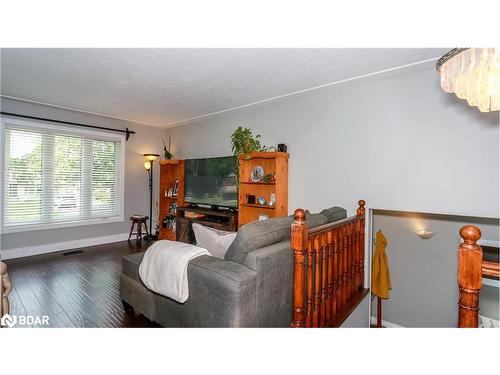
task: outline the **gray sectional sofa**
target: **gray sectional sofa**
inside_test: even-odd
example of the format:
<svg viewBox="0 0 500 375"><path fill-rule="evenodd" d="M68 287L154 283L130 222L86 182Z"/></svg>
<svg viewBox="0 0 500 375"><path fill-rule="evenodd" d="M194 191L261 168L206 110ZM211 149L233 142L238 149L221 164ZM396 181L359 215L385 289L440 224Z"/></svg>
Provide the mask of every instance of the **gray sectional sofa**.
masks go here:
<svg viewBox="0 0 500 375"><path fill-rule="evenodd" d="M191 260L188 267L189 299L182 304L151 291L144 286L139 277L138 270L144 253L125 256L122 261L123 267L120 279L120 294L125 306L133 308L137 312L165 327L287 327L291 321L293 272L293 253L290 247L290 228L293 221L293 217L283 217L247 224L241 227L235 239L226 253L224 260L204 255ZM346 218L346 210L339 207L333 207L316 214L307 214L307 223L310 228L330 222Z"/></svg>

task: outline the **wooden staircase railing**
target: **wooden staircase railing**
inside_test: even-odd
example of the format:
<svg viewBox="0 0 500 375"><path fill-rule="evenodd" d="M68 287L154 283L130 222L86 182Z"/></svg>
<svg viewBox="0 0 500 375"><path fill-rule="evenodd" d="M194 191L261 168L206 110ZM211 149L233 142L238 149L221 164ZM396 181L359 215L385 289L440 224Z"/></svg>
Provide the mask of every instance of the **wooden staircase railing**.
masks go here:
<svg viewBox="0 0 500 375"><path fill-rule="evenodd" d="M500 274L500 263L483 261L483 251L477 242L481 237L481 233L480 229L472 225L468 225L461 228L460 235L463 240L459 248L458 255L458 268L459 304L458 325L459 328L474 328L478 327L479 293L482 286L482 279L483 275L499 278Z"/></svg>
<svg viewBox="0 0 500 375"><path fill-rule="evenodd" d="M357 215L341 220L313 228L309 230L306 223L306 213L301 209L295 210L294 219L291 230L291 247L294 252L293 318L290 327L339 327L369 291L364 286L365 201L360 200Z"/></svg>

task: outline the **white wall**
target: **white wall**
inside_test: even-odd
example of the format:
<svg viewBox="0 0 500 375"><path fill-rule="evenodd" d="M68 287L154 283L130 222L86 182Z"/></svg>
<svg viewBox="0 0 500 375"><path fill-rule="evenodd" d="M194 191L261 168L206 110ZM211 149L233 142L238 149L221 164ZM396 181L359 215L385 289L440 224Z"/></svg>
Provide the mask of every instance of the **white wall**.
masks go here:
<svg viewBox="0 0 500 375"><path fill-rule="evenodd" d="M132 214L144 214L149 215L149 196L148 177L143 165L143 153L157 153L162 154L162 145L161 138L164 133L164 129L145 126L133 123L72 111L9 99L2 97L0 106L2 111L75 122L99 125L112 128L123 129L127 127L137 132L125 144L126 149L125 162L125 183L124 218L123 222L105 224L17 233L2 234L0 244L1 256L5 259L41 251L61 250L67 243L76 244L95 244L92 239L111 242L123 239L123 235L128 233L130 229L130 223L129 219ZM156 163L154 173L155 179L153 197L153 203L158 198L159 171L158 164ZM61 243L61 246L50 246L55 243Z"/></svg>
<svg viewBox="0 0 500 375"><path fill-rule="evenodd" d="M315 211L334 204L344 206L353 214L358 199L363 198L369 207L422 212L435 212L494 217L499 217L499 138L498 113L481 113L455 97L442 91L433 64L423 64L415 67L348 82L274 101L228 112L172 129L175 156L181 158L211 157L231 154L229 137L237 126L249 127L256 133L261 134L266 145L287 144L291 155L289 167L289 212L301 206Z"/></svg>

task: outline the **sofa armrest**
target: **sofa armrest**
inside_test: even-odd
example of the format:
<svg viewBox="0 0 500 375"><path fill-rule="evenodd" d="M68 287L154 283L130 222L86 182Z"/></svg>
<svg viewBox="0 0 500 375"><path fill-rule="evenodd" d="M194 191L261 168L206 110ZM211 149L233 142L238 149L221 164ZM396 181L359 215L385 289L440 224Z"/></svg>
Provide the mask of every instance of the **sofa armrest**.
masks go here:
<svg viewBox="0 0 500 375"><path fill-rule="evenodd" d="M255 250L247 254L243 264L257 272L257 285L256 289L258 312L258 323L260 327L286 327L290 325L292 313L293 271L293 253L290 247L290 241L283 241L278 243Z"/></svg>
<svg viewBox="0 0 500 375"><path fill-rule="evenodd" d="M201 321L210 322L210 326L228 327L256 327L256 271L237 263L204 255L191 260L188 266L189 298L186 304L192 305L190 310L192 314L200 314L193 319Z"/></svg>

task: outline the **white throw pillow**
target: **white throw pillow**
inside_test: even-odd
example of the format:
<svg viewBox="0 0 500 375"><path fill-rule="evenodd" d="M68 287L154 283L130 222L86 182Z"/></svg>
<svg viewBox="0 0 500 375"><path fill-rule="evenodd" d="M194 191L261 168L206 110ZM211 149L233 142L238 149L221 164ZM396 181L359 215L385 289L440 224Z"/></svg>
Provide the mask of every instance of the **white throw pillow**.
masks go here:
<svg viewBox="0 0 500 375"><path fill-rule="evenodd" d="M195 234L197 245L199 247L205 248L209 252L211 256L223 259L227 250L235 238L237 233L235 232L229 232L218 230L214 228L207 227L197 223L193 223L192 227Z"/></svg>

